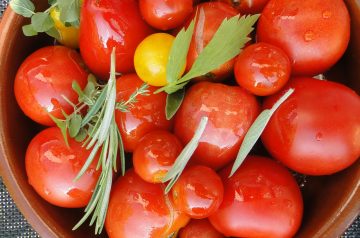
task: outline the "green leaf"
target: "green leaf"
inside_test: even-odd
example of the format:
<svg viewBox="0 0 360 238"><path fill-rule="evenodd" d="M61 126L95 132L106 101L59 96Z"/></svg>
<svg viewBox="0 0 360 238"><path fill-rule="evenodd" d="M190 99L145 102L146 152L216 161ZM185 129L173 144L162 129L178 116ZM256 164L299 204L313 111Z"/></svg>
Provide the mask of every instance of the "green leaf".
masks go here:
<svg viewBox="0 0 360 238"><path fill-rule="evenodd" d="M55 4L57 1L58 0L48 0L48 4L51 6Z"/></svg>
<svg viewBox="0 0 360 238"><path fill-rule="evenodd" d="M35 13L31 18L31 23L35 31L40 32L45 32L49 30L53 27L54 27L54 23L52 19L48 13L42 12L37 12L39 13Z"/></svg>
<svg viewBox="0 0 360 238"><path fill-rule="evenodd" d="M241 165L261 135L272 116L282 103L286 101L294 91L294 89L289 89L273 106L271 109L266 109L259 114L259 115L251 126L246 134L242 143L236 159L233 166L229 177L231 177Z"/></svg>
<svg viewBox="0 0 360 238"><path fill-rule="evenodd" d="M25 17L31 17L34 13L35 15L35 7L33 3L29 0L11 0L9 4L12 10L16 13Z"/></svg>
<svg viewBox="0 0 360 238"><path fill-rule="evenodd" d="M88 131L86 129L82 128L81 128L79 132L77 134L75 138L75 141L79 142L83 142L86 138L88 134Z"/></svg>
<svg viewBox="0 0 360 238"><path fill-rule="evenodd" d="M78 134L81 128L82 116L78 114L73 114L69 122L69 134L71 138L75 138Z"/></svg>
<svg viewBox="0 0 360 238"><path fill-rule="evenodd" d="M83 93L89 98L91 98L94 93L96 90L97 83L96 80L95 76L91 74L89 74L88 77L88 82L85 88L84 87Z"/></svg>
<svg viewBox="0 0 360 238"><path fill-rule="evenodd" d="M56 39L60 39L60 34L58 30L54 27L50 28L49 30L45 31L46 34Z"/></svg>
<svg viewBox="0 0 360 238"><path fill-rule="evenodd" d="M34 30L33 26L30 24L22 26L22 29L25 36L34 36L38 34L38 32Z"/></svg>
<svg viewBox="0 0 360 238"><path fill-rule="evenodd" d="M170 94L167 95L166 104L166 116L167 120L170 120L176 113L180 107L185 95L185 89L183 88L174 93Z"/></svg>
<svg viewBox="0 0 360 238"><path fill-rule="evenodd" d="M68 125L67 120L62 120L55 117L50 113L48 113L48 114L53 121L54 121L57 126L61 131L62 135L66 145L69 147L69 145L67 135L67 127Z"/></svg>
<svg viewBox="0 0 360 238"><path fill-rule="evenodd" d="M59 12L60 14L60 21L64 23L75 23L79 21L80 15L80 5L79 0L57 0Z"/></svg>

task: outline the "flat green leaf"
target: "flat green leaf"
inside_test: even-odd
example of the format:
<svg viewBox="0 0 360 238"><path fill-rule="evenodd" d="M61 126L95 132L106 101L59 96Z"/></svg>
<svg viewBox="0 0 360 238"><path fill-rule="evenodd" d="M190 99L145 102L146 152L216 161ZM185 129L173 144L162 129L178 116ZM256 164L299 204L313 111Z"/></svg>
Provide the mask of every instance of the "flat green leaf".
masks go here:
<svg viewBox="0 0 360 238"><path fill-rule="evenodd" d="M39 12L32 15L31 19L31 23L35 31L40 32L45 32L49 30L53 27L54 27L54 23L52 19L48 13L43 12Z"/></svg>
<svg viewBox="0 0 360 238"><path fill-rule="evenodd" d="M78 114L74 114L71 118L69 122L69 134L71 138L75 138L78 134L81 128L82 116Z"/></svg>
<svg viewBox="0 0 360 238"><path fill-rule="evenodd" d="M259 114L259 115L251 126L246 134L242 143L236 159L233 166L229 177L231 177L241 165L261 135L272 116L282 103L286 101L294 91L294 89L289 89L273 106L271 109L266 109Z"/></svg>
<svg viewBox="0 0 360 238"><path fill-rule="evenodd" d="M57 0L59 12L60 14L60 21L64 23L75 23L79 21L80 15L80 4L79 0Z"/></svg>
<svg viewBox="0 0 360 238"><path fill-rule="evenodd" d="M67 120L62 120L55 117L50 113L48 113L48 114L53 121L54 121L56 125L60 130L61 132L66 145L69 147L69 145L67 135L67 127L68 125Z"/></svg>
<svg viewBox="0 0 360 238"><path fill-rule="evenodd" d="M83 142L86 138L88 134L88 131L86 129L82 128L81 128L79 132L77 134L75 138L75 141L79 142Z"/></svg>
<svg viewBox="0 0 360 238"><path fill-rule="evenodd" d="M12 10L16 13L25 17L31 17L34 13L35 15L35 7L33 3L29 0L11 0L9 4Z"/></svg>
<svg viewBox="0 0 360 238"><path fill-rule="evenodd" d="M60 34L58 30L54 27L50 28L49 30L45 31L46 34L56 39L60 39Z"/></svg>
<svg viewBox="0 0 360 238"><path fill-rule="evenodd" d="M170 94L167 95L166 104L166 116L167 120L170 120L176 113L180 107L185 95L185 89L183 88L174 93Z"/></svg>
<svg viewBox="0 0 360 238"><path fill-rule="evenodd" d="M91 74L89 74L88 77L88 81L86 86L83 91L84 94L89 98L93 97L92 96L96 90L97 83L96 80L95 76Z"/></svg>
<svg viewBox="0 0 360 238"><path fill-rule="evenodd" d="M34 36L38 34L38 32L34 30L33 26L30 24L22 26L22 29L25 36Z"/></svg>

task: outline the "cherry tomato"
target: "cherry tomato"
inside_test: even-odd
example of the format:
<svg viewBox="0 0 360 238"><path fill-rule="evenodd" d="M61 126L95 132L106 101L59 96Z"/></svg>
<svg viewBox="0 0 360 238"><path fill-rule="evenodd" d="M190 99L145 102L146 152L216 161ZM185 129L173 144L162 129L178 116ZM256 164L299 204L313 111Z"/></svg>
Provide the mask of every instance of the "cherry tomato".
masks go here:
<svg viewBox="0 0 360 238"><path fill-rule="evenodd" d="M219 27L222 22L225 18L230 18L238 14L236 10L227 4L219 2L208 2L197 5L192 18L194 18L197 11L197 17L194 31L187 58L187 71L190 70L193 64L198 56L203 50L210 41ZM224 79L232 73L235 61L235 59L232 59L222 65L205 76L204 78L212 81L216 81Z"/></svg>
<svg viewBox="0 0 360 238"><path fill-rule="evenodd" d="M19 68L15 78L14 89L16 99L19 106L26 115L38 123L49 126L56 125L47 113L49 113L58 118L63 118L62 109L68 114L73 113L73 107L62 97L65 96L76 105L78 101L78 96L72 88L72 82L76 80L83 89L87 82L87 74L83 67L83 63L78 53L74 50L61 46L50 46L39 49L26 58Z"/></svg>
<svg viewBox="0 0 360 238"><path fill-rule="evenodd" d="M142 41L138 46L135 52L134 60L134 64L137 75L145 82L153 86L164 86L167 84L166 73L166 68L168 61L170 50L172 46L175 37L169 34L165 33L156 33L149 36ZM180 76L182 75L185 70L185 67L182 72Z"/></svg>
<svg viewBox="0 0 360 238"><path fill-rule="evenodd" d="M262 96L273 94L281 89L289 79L291 71L291 64L289 59L285 52L279 48L266 43L257 43L247 47L241 52L237 58L234 70L237 83L255 95Z"/></svg>
<svg viewBox="0 0 360 238"><path fill-rule="evenodd" d="M223 235L214 228L211 224L208 219L192 219L185 227L180 230L179 234L179 238L225 238L225 236Z"/></svg>
<svg viewBox="0 0 360 238"><path fill-rule="evenodd" d="M230 86L207 82L199 82L191 87L186 93L184 100L180 108L175 117L175 133L182 142L186 144L191 140L202 117L207 116L209 120L204 132L200 139L199 145L195 151L193 156L191 162L208 166L215 169L220 168L235 159L241 143L247 131L259 113L260 106L255 97L238 86Z"/></svg>
<svg viewBox="0 0 360 238"><path fill-rule="evenodd" d="M350 33L350 18L345 4L343 0L327 0L325 5L323 0L307 0L303 1L293 0L270 0L263 11L259 20L257 30L258 41L266 42L277 46L283 49L289 57L292 63L292 73L295 75L315 75L324 72L336 63L346 50L349 41Z"/></svg>
<svg viewBox="0 0 360 238"><path fill-rule="evenodd" d="M102 79L107 80L109 76L110 64L110 56L113 48L116 47L116 71L123 73L134 72L133 60L136 47L145 37L154 31L144 22L141 16L137 0L86 0L81 10L80 45L80 50L86 64L90 69L94 73Z"/></svg>
<svg viewBox="0 0 360 238"><path fill-rule="evenodd" d="M189 217L175 209L169 196L164 194L164 185L148 183L144 181L135 173L133 169L129 169L124 176L119 178L117 182L113 185L105 224L106 230L110 238L157 238L162 237L166 238L170 235L186 225L189 221Z"/></svg>
<svg viewBox="0 0 360 238"><path fill-rule="evenodd" d="M295 88L295 92L282 104L272 117L261 137L264 144L270 153L277 159L293 170L301 173L313 175L325 175L337 172L349 166L360 157L360 139L359 135L360 121L360 102L360 98L355 92L343 85L328 81L323 81L311 78L297 78L292 80L287 87ZM282 94L281 92L266 99L264 103L264 108L269 108Z"/></svg>
<svg viewBox="0 0 360 238"><path fill-rule="evenodd" d="M187 18L192 13L193 9L193 0L166 0L168 1L160 0L139 0L140 10L143 17L147 23L156 28L162 30L167 30L175 28L183 24Z"/></svg>
<svg viewBox="0 0 360 238"><path fill-rule="evenodd" d="M55 26L59 33L60 37L61 38L57 39L60 43L64 45L75 49L78 48L79 42L79 29L73 26L66 26L61 22L60 17L60 13L58 9L54 7L54 8L51 9L50 14L51 17L54 22Z"/></svg>
<svg viewBox="0 0 360 238"><path fill-rule="evenodd" d="M133 107L129 109L129 112L116 111L116 122L120 131L123 141L125 150L128 152L133 152L136 146L143 136L152 131L160 129L165 130L171 130L173 125L172 120L167 120L165 114L166 99L167 95L164 92L156 94L152 93L157 89L150 86L148 95L139 95ZM117 93L117 101L126 101L135 90L141 87L143 83L139 77L135 74L129 74L121 77L116 81Z"/></svg>
<svg viewBox="0 0 360 238"><path fill-rule="evenodd" d="M217 175L215 171L208 167L199 165L197 165L186 168L172 188L172 195L175 206L181 211L187 214L192 218L200 219L208 217L217 210L222 202L224 190L221 178Z"/></svg>
<svg viewBox="0 0 360 238"><path fill-rule="evenodd" d="M178 138L174 135L167 131L158 130L149 133L143 137L136 147L133 154L133 165L136 173L143 179L148 182L153 183L160 183L172 166L183 147Z"/></svg>
<svg viewBox="0 0 360 238"><path fill-rule="evenodd" d="M253 156L249 156L231 178L228 178L232 165L230 165L220 172L224 185L225 190L223 202L220 207L209 219L212 224L215 228L226 236L245 237L293 237L301 224L303 209L303 203L300 190L295 180L287 169L274 161L263 157Z"/></svg>
<svg viewBox="0 0 360 238"><path fill-rule="evenodd" d="M60 129L56 127L51 127L42 131L33 138L27 149L25 161L26 165L26 170L29 182L38 194L45 200L54 205L69 208L85 207L89 201L98 179L100 172L96 170L96 162L91 164L87 172L75 183L74 180L80 170L88 157L91 151L84 148L81 143L77 142L73 139L69 138L69 147L66 145L62 135Z"/></svg>
<svg viewBox="0 0 360 238"><path fill-rule="evenodd" d="M228 3L229 4L240 11L242 15L243 14L252 14L261 13L263 9L269 1L270 0L218 0L216 1Z"/></svg>

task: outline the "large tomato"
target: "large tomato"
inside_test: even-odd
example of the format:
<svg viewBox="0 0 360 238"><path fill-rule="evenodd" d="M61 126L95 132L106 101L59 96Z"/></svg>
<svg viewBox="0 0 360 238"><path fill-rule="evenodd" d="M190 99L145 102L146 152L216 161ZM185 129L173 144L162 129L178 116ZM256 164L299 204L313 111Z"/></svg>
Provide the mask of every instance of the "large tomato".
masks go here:
<svg viewBox="0 0 360 238"><path fill-rule="evenodd" d="M257 31L257 40L273 44L283 49L289 56L293 66L292 73L296 75L315 75L324 72L337 62L346 50L349 41L350 31L350 18L345 4L343 0L329 0L325 2L321 0L270 0L263 11L259 20Z"/></svg>
<svg viewBox="0 0 360 238"><path fill-rule="evenodd" d="M164 195L164 185L148 183L144 181L131 169L126 172L125 176L122 177L113 185L105 224L106 230L110 238L166 238L187 224L189 220L187 216L175 209L168 195Z"/></svg>
<svg viewBox="0 0 360 238"><path fill-rule="evenodd" d="M232 5L233 7L237 9L243 14L250 14L261 13L263 9L266 5L269 0L216 0L220 2L225 2Z"/></svg>
<svg viewBox="0 0 360 238"><path fill-rule="evenodd" d="M293 237L301 224L303 209L303 203L300 190L295 180L287 169L274 161L267 158L255 156L249 156L230 179L229 176L232 164L221 171L220 174L223 180L225 190L223 202L220 207L209 219L211 223L215 228L226 236L243 237Z"/></svg>
<svg viewBox="0 0 360 238"><path fill-rule="evenodd" d="M87 84L87 74L84 68L83 62L79 54L74 50L61 46L47 46L36 51L26 58L18 70L15 80L14 87L15 96L18 104L24 113L33 120L41 124L49 126L56 125L50 117L49 113L58 118L63 118L62 109L68 114L72 113L74 109L62 96L65 96L76 105L78 101L78 96L72 88L73 81L77 81L82 88Z"/></svg>
<svg viewBox="0 0 360 238"><path fill-rule="evenodd" d="M291 80L287 87L295 88L295 92L279 108L272 117L261 137L264 144L268 151L277 159L290 168L298 172L313 175L325 175L334 173L343 169L350 165L360 157L360 98L355 92L343 85L328 81L323 81L311 78L297 78ZM265 108L271 107L277 99L281 96L281 92L266 99L264 103Z"/></svg>
<svg viewBox="0 0 360 238"><path fill-rule="evenodd" d="M80 42L79 42L81 54L90 70L102 79L107 80L109 76L110 64L110 56L113 48L116 47L116 72L126 73L134 71L133 60L135 50L138 44L148 35L152 33L152 29L145 23L141 16L137 0L88 0L84 2L81 13Z"/></svg>
<svg viewBox="0 0 360 238"><path fill-rule="evenodd" d="M235 158L241 143L247 131L259 113L260 109L259 104L254 96L238 86L229 86L221 84L206 82L199 82L191 87L186 93L184 100L180 108L175 117L175 133L185 145L191 140L202 117L207 116L209 120L205 130L200 140L200 142L190 162L201 164L217 169L224 166Z"/></svg>
<svg viewBox="0 0 360 238"><path fill-rule="evenodd" d="M179 234L179 238L225 238L225 236L223 235L214 228L211 224L208 219L192 219L185 227L180 230Z"/></svg>
<svg viewBox="0 0 360 238"><path fill-rule="evenodd" d="M33 138L27 149L25 161L26 163L26 170L29 182L40 196L53 205L69 208L74 208L86 206L89 201L98 179L100 172L96 170L96 159L90 166L88 170L78 181L74 182L74 179L84 164L91 151L84 148L81 143L77 142L73 139L69 138L69 147L66 145L62 135L60 129L56 127L51 127L42 131Z"/></svg>

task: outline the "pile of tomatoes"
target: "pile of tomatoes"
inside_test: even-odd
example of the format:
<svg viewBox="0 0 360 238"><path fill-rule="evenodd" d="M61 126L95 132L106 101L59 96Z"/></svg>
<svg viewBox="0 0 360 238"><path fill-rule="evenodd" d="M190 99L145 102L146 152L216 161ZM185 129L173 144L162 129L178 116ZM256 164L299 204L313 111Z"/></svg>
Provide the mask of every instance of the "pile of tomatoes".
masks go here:
<svg viewBox="0 0 360 238"><path fill-rule="evenodd" d="M95 160L78 182L73 180L91 152L74 139L69 138L69 146L65 142L61 132L49 115L60 118L72 113L79 97L71 86L76 80L82 89L86 86L89 72L94 73L99 81L106 82L109 77L111 50L116 47L116 71L121 74L116 81L117 101L125 100L146 81L149 85L149 95L139 95L133 106L126 112L116 111L116 120L128 157L128 167L124 176L113 175L117 180L113 185L105 225L109 237L178 237L182 238L251 237L293 237L300 227L303 213L303 202L299 186L288 169L308 175L326 175L335 173L349 166L357 160L360 154L360 99L356 92L341 84L312 78L329 70L341 57L346 50L350 35L350 18L343 0L302 0L204 1L182 0L85 0L82 7L79 32L68 31L63 24L59 30L64 34L75 34L62 41L64 45L79 47L79 51L60 45L44 47L31 54L21 65L15 79L15 96L20 107L27 116L38 123L48 127L34 137L26 151L26 170L30 183L42 198L55 205L68 208L84 207L88 203L100 174ZM188 71L200 53L210 41L223 20L235 15L262 13L251 41L238 56L202 77L194 79L186 89L184 101L173 119L168 120L165 115L167 93L153 93L161 86L166 85L166 66L171 46L178 31L196 17L195 28L183 72ZM249 156L233 176L229 177L230 171L244 137L261 110L268 109L290 88L296 90L276 111L267 125L253 154L266 154ZM205 115L209 120L198 146L189 163L169 193L164 193L165 185L161 182L186 144L191 140L200 121Z"/></svg>

